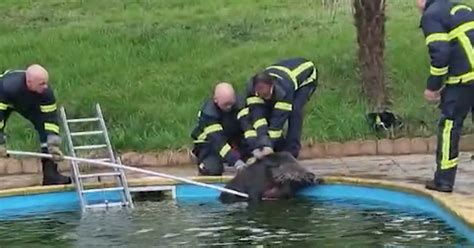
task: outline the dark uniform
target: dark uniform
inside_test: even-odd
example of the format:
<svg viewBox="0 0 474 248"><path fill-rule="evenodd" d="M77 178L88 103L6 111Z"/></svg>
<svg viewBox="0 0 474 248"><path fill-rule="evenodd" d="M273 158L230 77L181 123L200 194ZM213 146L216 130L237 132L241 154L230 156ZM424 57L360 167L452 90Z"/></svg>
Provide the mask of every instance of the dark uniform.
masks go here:
<svg viewBox="0 0 474 248"><path fill-rule="evenodd" d="M437 169L434 180L428 188L432 188L443 191L451 191L454 184L458 161L458 146L464 119L473 108L474 104L474 52L473 48L474 40L474 14L471 7L448 0L427 0L421 21L421 27L425 35L431 60L430 75L427 81L427 89L434 91L438 90L445 86L441 93L441 117L439 121L437 156Z"/></svg>
<svg viewBox="0 0 474 248"><path fill-rule="evenodd" d="M31 91L27 89L26 80L26 74L24 70L9 70L0 76L0 141L3 145L5 141L4 129L11 112L16 111L31 122L38 133L41 146L42 153L48 153L47 140L49 135L59 136L59 130L56 101L52 90L49 85L45 93L40 94ZM57 170L57 164L50 159L42 159L43 169L43 184L70 183L70 179L59 174Z"/></svg>
<svg viewBox="0 0 474 248"><path fill-rule="evenodd" d="M249 110L245 105L245 100L237 95L237 101L229 112L224 112L216 105L212 99L207 101L202 107L198 115L198 124L192 132L191 136L194 140L194 145L193 154L198 158L199 170L200 174L205 175L222 175L224 168L223 164L226 163L232 167L239 159L244 161L251 156L251 151L254 147L256 136L256 131L252 129L251 124L248 119Z"/></svg>
<svg viewBox="0 0 474 248"><path fill-rule="evenodd" d="M266 146L271 147L276 151L289 151L295 158L298 157L301 146L300 142L303 123L303 109L316 89L317 85L318 73L312 61L302 58L295 58L281 61L266 68L264 72L272 77L274 86L272 98L267 101L256 95L252 79L248 84L247 91L247 104L249 108L253 126L257 132L258 140L257 144L261 147ZM283 134L283 128L288 119L288 130L285 138Z"/></svg>

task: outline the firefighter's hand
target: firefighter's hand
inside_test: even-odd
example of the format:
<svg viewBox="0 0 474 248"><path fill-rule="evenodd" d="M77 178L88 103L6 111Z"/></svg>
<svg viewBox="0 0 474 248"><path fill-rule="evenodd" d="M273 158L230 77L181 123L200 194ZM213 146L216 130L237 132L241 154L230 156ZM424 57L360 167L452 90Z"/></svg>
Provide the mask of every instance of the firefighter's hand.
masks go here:
<svg viewBox="0 0 474 248"><path fill-rule="evenodd" d="M269 147L263 147L261 151L262 157L265 157L266 156L274 153L273 148Z"/></svg>
<svg viewBox="0 0 474 248"><path fill-rule="evenodd" d="M255 159L259 159L263 157L262 154L261 150L259 149L254 149L252 152L252 154Z"/></svg>
<svg viewBox="0 0 474 248"><path fill-rule="evenodd" d="M63 160L63 154L60 148L60 142L61 140L59 136L55 135L49 135L48 138L47 143L48 153L52 155L53 160L58 162Z"/></svg>
<svg viewBox="0 0 474 248"><path fill-rule="evenodd" d="M440 91L434 91L427 89L425 89L424 94L425 99L430 102L435 102L439 101L441 97L440 95Z"/></svg>
<svg viewBox="0 0 474 248"><path fill-rule="evenodd" d="M57 146L48 146L48 153L52 155L52 159L57 162L62 161L63 159L63 154L59 147Z"/></svg>
<svg viewBox="0 0 474 248"><path fill-rule="evenodd" d="M242 172L248 165L244 162L241 160L237 160L234 165L235 169L236 167L237 173L238 173Z"/></svg>

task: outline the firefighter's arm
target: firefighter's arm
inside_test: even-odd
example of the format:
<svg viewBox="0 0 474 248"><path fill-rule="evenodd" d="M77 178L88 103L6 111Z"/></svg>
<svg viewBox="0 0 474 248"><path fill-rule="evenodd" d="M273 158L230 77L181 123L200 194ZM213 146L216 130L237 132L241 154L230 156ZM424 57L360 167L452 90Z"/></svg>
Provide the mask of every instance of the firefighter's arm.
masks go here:
<svg viewBox="0 0 474 248"><path fill-rule="evenodd" d="M237 115L237 118L239 122L241 128L244 132L244 137L246 141L246 142L252 150L256 148L257 148L256 139L257 141L257 133L255 129L252 126L250 118L249 109L248 107L243 107L245 108L241 108Z"/></svg>
<svg viewBox="0 0 474 248"><path fill-rule="evenodd" d="M265 116L265 111L264 100L257 96L253 95L249 95L246 100L247 105L249 110L249 120L257 134L257 138L256 140L255 147L261 148L262 147L273 147L272 143L268 135L268 125L267 120Z"/></svg>
<svg viewBox="0 0 474 248"><path fill-rule="evenodd" d="M239 159L239 158L236 154L232 152L231 146L227 142L227 140L224 134L222 126L218 120L209 116L203 114L201 117L201 121L203 121L204 130L203 132L207 138L208 141L217 153L224 161L233 166Z"/></svg>
<svg viewBox="0 0 474 248"><path fill-rule="evenodd" d="M59 134L60 130L59 126L57 106L55 97L53 91L49 88L44 94L41 99L40 106L40 110L42 118L42 122L44 126L44 129L47 134L47 142L48 152L52 155L54 160L58 161L62 160L63 153L60 148L61 142L61 138Z"/></svg>
<svg viewBox="0 0 474 248"><path fill-rule="evenodd" d="M283 98L275 102L270 120L269 121L269 127L268 132L269 136L273 142L275 142L282 137L283 129L284 125L288 119L290 114L292 110L292 95L288 95Z"/></svg>
<svg viewBox="0 0 474 248"><path fill-rule="evenodd" d="M434 91L440 90L443 85L444 79L448 72L449 52L449 45L448 30L443 27L440 15L433 13L426 13L422 18L421 22L421 26L425 36L425 42L428 47L430 58L430 75L427 81L427 86L425 87L429 90Z"/></svg>
<svg viewBox="0 0 474 248"><path fill-rule="evenodd" d="M51 135L59 135L60 128L59 127L58 114L56 100L54 94L51 90L48 89L45 93L41 99L40 106L40 110L45 131L47 132L48 136Z"/></svg>

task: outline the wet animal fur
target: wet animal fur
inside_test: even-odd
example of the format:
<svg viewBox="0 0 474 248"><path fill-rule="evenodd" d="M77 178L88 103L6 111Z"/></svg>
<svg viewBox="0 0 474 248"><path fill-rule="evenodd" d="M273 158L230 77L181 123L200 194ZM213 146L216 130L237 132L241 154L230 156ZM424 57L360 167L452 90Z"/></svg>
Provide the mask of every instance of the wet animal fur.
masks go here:
<svg viewBox="0 0 474 248"><path fill-rule="evenodd" d="M265 198L291 198L299 189L316 184L316 180L315 175L300 165L296 159L288 152L280 152L269 155L249 166L235 176L225 187L249 194L249 201L259 201ZM223 192L218 199L225 203L248 200L247 199Z"/></svg>

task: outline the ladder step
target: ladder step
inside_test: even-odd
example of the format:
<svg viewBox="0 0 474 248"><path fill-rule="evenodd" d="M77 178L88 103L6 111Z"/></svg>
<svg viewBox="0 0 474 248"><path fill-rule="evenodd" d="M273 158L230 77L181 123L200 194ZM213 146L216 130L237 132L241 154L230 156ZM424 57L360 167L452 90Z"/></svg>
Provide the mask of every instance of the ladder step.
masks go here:
<svg viewBox="0 0 474 248"><path fill-rule="evenodd" d="M116 191L120 191L124 190L124 187L112 187L110 188L100 188L94 189L82 190L83 194L89 193L104 192Z"/></svg>
<svg viewBox="0 0 474 248"><path fill-rule="evenodd" d="M130 204L127 202L112 202L110 203L106 203L94 204L86 205L85 208L89 209L100 208L117 207L127 206Z"/></svg>
<svg viewBox="0 0 474 248"><path fill-rule="evenodd" d="M108 146L105 144L102 144L98 145L88 145L80 146L72 147L76 150L89 150L94 149L105 148Z"/></svg>
<svg viewBox="0 0 474 248"><path fill-rule="evenodd" d="M82 136L95 135L99 135L105 133L102 131L87 131L83 132L73 132L69 134L73 137Z"/></svg>
<svg viewBox="0 0 474 248"><path fill-rule="evenodd" d="M77 123L92 122L97 121L100 119L96 117L93 118L86 118L70 119L66 121L69 123Z"/></svg>
<svg viewBox="0 0 474 248"><path fill-rule="evenodd" d="M122 174L119 172L110 172L106 173L101 173L87 174L79 175L79 178L85 178L102 177L108 177L115 176L119 176Z"/></svg>

